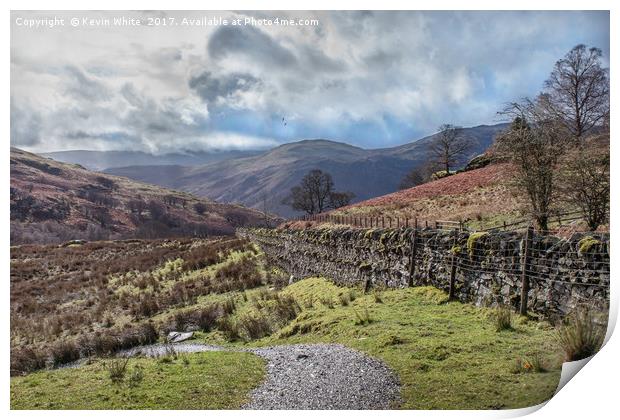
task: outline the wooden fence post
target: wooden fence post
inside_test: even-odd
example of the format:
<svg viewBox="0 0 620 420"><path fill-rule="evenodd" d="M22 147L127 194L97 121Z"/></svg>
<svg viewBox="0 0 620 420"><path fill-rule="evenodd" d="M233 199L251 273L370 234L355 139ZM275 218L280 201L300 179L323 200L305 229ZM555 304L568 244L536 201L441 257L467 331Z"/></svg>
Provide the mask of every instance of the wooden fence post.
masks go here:
<svg viewBox="0 0 620 420"><path fill-rule="evenodd" d="M417 226L413 232L411 242L410 268L409 273L409 287L413 286L415 282L416 273L417 269L416 263L417 245Z"/></svg>
<svg viewBox="0 0 620 420"><path fill-rule="evenodd" d="M529 281L527 272L530 258L530 250L533 233L533 229L530 225L527 230L525 235L523 252L522 261L521 284L521 292L520 311L520 315L526 316L527 314L528 295L529 289Z"/></svg>
<svg viewBox="0 0 620 420"><path fill-rule="evenodd" d="M456 258L456 254L454 250L457 244L458 232L454 231L454 235L453 246L451 250L451 267L450 272L449 295L449 300L454 300L455 296L455 281L457 262Z"/></svg>

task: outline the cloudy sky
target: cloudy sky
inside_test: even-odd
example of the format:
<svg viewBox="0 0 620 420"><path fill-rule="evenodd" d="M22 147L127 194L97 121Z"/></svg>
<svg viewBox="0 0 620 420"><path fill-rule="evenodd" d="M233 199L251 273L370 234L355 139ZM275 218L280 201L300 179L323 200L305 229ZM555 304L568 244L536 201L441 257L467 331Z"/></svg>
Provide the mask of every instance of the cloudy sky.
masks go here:
<svg viewBox="0 0 620 420"><path fill-rule="evenodd" d="M607 63L609 52L609 14L605 12L153 12L13 12L12 16L11 53L11 145L37 152L76 149L101 150L139 150L157 153L198 150L263 148L300 139L325 138L371 148L399 145L434 132L442 122L468 126L500 122L496 114L507 101L537 94L556 60L578 43L602 48ZM316 19L319 25L289 26L244 23L250 18ZM28 27L22 23L56 17L64 20L64 25ZM196 26L197 18L227 18L229 25ZM141 27L114 26L114 17L142 19ZM83 26L82 18L110 18L111 26ZM70 26L71 18L81 19L77 27ZM150 22L169 23L165 26L146 26ZM244 25L230 24L240 18Z"/></svg>

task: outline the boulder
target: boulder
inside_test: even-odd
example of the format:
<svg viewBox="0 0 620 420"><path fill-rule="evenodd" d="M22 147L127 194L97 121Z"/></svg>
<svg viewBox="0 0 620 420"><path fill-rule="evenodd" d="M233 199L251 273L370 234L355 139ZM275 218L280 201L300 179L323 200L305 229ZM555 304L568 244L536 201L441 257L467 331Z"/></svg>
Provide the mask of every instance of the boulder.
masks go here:
<svg viewBox="0 0 620 420"><path fill-rule="evenodd" d="M193 332L179 332L173 331L167 334L167 341L170 343L176 343L184 341L189 339L193 337Z"/></svg>

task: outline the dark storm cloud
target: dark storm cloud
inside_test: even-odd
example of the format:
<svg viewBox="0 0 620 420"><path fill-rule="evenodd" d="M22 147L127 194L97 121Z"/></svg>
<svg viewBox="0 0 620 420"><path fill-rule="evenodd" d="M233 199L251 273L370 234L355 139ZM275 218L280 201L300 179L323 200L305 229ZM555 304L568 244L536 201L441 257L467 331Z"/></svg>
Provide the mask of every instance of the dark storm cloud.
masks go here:
<svg viewBox="0 0 620 420"><path fill-rule="evenodd" d="M24 109L15 105L13 100L11 100L10 113L10 128L11 144L14 144L22 146L35 146L41 143L41 138L40 133L41 127L41 117L39 113L34 111L31 109Z"/></svg>
<svg viewBox="0 0 620 420"><path fill-rule="evenodd" d="M260 80L247 73L235 73L224 75L217 77L207 70L200 74L189 79L189 87L195 91L206 103L210 104L214 103L220 98L225 99L237 93L246 92L260 85Z"/></svg>
<svg viewBox="0 0 620 420"><path fill-rule="evenodd" d="M258 62L281 67L289 67L296 64L297 60L293 53L261 30L252 26L222 26L215 31L209 39L207 49L210 56L215 59L219 59L231 55L242 55L252 59Z"/></svg>

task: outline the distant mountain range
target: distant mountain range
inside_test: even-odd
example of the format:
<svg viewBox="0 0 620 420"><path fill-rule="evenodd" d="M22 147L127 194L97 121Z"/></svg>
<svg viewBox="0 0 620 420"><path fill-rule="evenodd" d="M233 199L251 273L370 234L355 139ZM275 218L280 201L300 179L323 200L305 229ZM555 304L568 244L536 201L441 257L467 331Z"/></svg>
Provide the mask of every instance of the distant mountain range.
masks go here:
<svg viewBox="0 0 620 420"><path fill-rule="evenodd" d="M435 138L435 134L416 141L392 148L364 149L347 144L328 140L306 140L282 145L262 153L254 152L251 156L216 159L202 164L188 164L176 162L172 164L151 163L122 166L120 158L116 160L117 164L104 170L107 173L122 176L144 182L185 191L220 202L237 203L289 217L297 214L280 202L308 171L317 168L332 174L337 190L354 192L356 202L395 192L406 173L429 161L429 147ZM506 128L508 124L498 124L464 128L462 134L472 140L474 145L462 161L462 166L472 157L484 152L492 143L496 135ZM79 154L73 154L74 162L92 167L93 163L78 160ZM64 156L57 154L53 158L62 160Z"/></svg>
<svg viewBox="0 0 620 420"><path fill-rule="evenodd" d="M51 158L55 160L67 163L79 164L87 169L99 171L113 167L119 167L153 165L181 165L185 166L198 165L225 160L247 157L262 153L265 151L256 150L242 151L238 150L184 153L174 153L159 155L136 151L100 151L78 150L69 150L39 154L42 156Z"/></svg>

